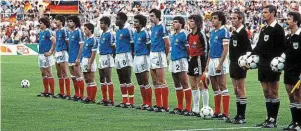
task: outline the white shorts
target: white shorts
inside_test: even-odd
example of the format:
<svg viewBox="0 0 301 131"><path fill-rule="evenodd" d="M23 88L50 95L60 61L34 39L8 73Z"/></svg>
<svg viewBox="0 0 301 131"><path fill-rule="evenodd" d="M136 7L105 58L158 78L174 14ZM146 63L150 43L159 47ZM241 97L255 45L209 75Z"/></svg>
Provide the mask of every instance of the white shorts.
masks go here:
<svg viewBox="0 0 301 131"><path fill-rule="evenodd" d="M171 62L169 65L169 71L173 73L183 72L187 72L188 70L188 62L187 58L181 58L181 59L173 61L169 61Z"/></svg>
<svg viewBox="0 0 301 131"><path fill-rule="evenodd" d="M110 67L115 67L114 59L112 54L109 54L105 55L100 55L99 60L98 68L101 69L107 68Z"/></svg>
<svg viewBox="0 0 301 131"><path fill-rule="evenodd" d="M167 61L165 52L150 52L150 61L151 63L150 68L152 69L163 68L167 67Z"/></svg>
<svg viewBox="0 0 301 131"><path fill-rule="evenodd" d="M133 65L134 71L135 73L139 73L147 71L151 70L150 69L150 57L146 55L142 55L140 56L136 56L134 57L134 61Z"/></svg>
<svg viewBox="0 0 301 131"><path fill-rule="evenodd" d="M126 52L128 53L124 53L116 54L115 61L115 65L116 69L121 69L128 66L132 67L133 60L131 52Z"/></svg>
<svg viewBox="0 0 301 131"><path fill-rule="evenodd" d="M211 57L209 62L208 69L208 75L210 76L214 76L218 75L227 74L229 71L228 61L226 58L222 66L222 69L220 73L216 73L216 67L218 66L220 58L215 58L211 59Z"/></svg>
<svg viewBox="0 0 301 131"><path fill-rule="evenodd" d="M88 62L90 58L83 58L81 64L81 68L82 72L87 72ZM97 65L95 59L93 63L91 66L91 72L96 72Z"/></svg>
<svg viewBox="0 0 301 131"><path fill-rule="evenodd" d="M38 57L38 64L40 68L46 68L50 67L54 65L54 59L52 55L51 56L47 56L47 57L43 54L39 54Z"/></svg>
<svg viewBox="0 0 301 131"><path fill-rule="evenodd" d="M60 52L55 52L55 59L56 63L59 63L68 62L69 56L68 57L68 52L66 51L58 51Z"/></svg>

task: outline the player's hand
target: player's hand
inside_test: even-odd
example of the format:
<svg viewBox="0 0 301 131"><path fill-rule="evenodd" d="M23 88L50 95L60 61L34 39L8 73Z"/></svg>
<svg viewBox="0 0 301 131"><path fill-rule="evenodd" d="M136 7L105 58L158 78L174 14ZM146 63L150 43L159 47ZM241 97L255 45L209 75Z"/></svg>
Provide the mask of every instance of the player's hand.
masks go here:
<svg viewBox="0 0 301 131"><path fill-rule="evenodd" d="M218 65L216 68L216 73L220 73L221 71L221 65Z"/></svg>
<svg viewBox="0 0 301 131"><path fill-rule="evenodd" d="M87 70L87 72L91 72L91 65L88 65Z"/></svg>
<svg viewBox="0 0 301 131"><path fill-rule="evenodd" d="M170 61L167 57L166 59L167 61L167 65L169 65Z"/></svg>
<svg viewBox="0 0 301 131"><path fill-rule="evenodd" d="M45 52L44 54L45 56L49 56L53 54L50 52Z"/></svg>
<svg viewBox="0 0 301 131"><path fill-rule="evenodd" d="M208 66L206 66L204 72L208 72Z"/></svg>
<svg viewBox="0 0 301 131"><path fill-rule="evenodd" d="M76 59L75 64L77 66L81 65L80 64L80 59Z"/></svg>

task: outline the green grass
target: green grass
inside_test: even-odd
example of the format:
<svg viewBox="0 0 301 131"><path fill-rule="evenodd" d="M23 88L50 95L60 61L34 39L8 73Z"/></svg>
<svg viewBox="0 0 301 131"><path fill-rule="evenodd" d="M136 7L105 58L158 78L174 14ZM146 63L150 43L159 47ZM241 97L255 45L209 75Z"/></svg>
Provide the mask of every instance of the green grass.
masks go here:
<svg viewBox="0 0 301 131"><path fill-rule="evenodd" d="M1 129L5 131L18 130L25 130L29 131L36 130L178 130L189 129L212 128L225 128L250 127L264 120L266 112L264 98L260 84L257 80L257 70L249 71L247 77L247 88L248 102L246 114L247 124L241 125L226 124L222 121L216 120L204 120L194 117L188 117L176 115L170 115L166 113L157 113L145 111L141 111L134 109L123 109L112 107L106 107L95 105L86 105L81 103L59 99L41 98L37 98L36 95L43 90L41 78L37 62L37 56L2 56L1 65L1 75L2 79L1 83L2 113ZM281 101L278 122L278 130L287 125L290 121L290 114L288 106L289 105L287 96L282 79L281 81L280 95ZM170 73L166 72L167 81L169 86L170 94L169 98L170 102L170 109L176 106L176 100L175 91L172 84L172 78ZM236 113L235 98L230 78L228 76L227 83L231 96L230 114L234 115ZM113 76L113 81L115 85L115 96L116 102L120 102L121 96L118 86L117 74L114 69ZM133 74L132 77L136 86L135 95L135 100L136 104L141 104L141 95ZM31 84L30 88L21 88L20 83L22 79L28 79ZM210 90L210 104L213 108L213 103L212 90ZM99 101L101 97L100 90L98 90L97 97ZM58 83L56 78L56 94L58 91ZM53 68L53 74L56 74L55 68ZM241 130L255 130L253 129L238 129ZM96 81L100 77L96 74Z"/></svg>

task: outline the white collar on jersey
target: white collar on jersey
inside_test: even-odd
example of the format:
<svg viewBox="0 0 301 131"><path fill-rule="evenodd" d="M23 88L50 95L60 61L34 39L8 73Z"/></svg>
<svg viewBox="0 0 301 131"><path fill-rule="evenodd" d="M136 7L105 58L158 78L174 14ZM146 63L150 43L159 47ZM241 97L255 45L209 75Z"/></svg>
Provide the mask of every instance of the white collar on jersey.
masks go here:
<svg viewBox="0 0 301 131"><path fill-rule="evenodd" d="M275 19L270 25L266 25L268 26L275 27L275 26L277 23L277 21Z"/></svg>
<svg viewBox="0 0 301 131"><path fill-rule="evenodd" d="M218 29L216 30L215 28L214 30L216 33L217 31L222 29L226 27L223 25Z"/></svg>
<svg viewBox="0 0 301 131"><path fill-rule="evenodd" d="M94 36L94 34L93 34L89 37L87 38L93 38Z"/></svg>
<svg viewBox="0 0 301 131"><path fill-rule="evenodd" d="M145 27L144 27L139 31L141 32L145 30Z"/></svg>
<svg viewBox="0 0 301 131"><path fill-rule="evenodd" d="M236 28L236 32L239 33L242 28L243 30L244 25L241 25L237 30Z"/></svg>
<svg viewBox="0 0 301 131"><path fill-rule="evenodd" d="M299 29L292 35L299 35L301 31L301 28L297 28Z"/></svg>
<svg viewBox="0 0 301 131"><path fill-rule="evenodd" d="M162 20L161 22L160 20L158 24L159 25L163 24Z"/></svg>

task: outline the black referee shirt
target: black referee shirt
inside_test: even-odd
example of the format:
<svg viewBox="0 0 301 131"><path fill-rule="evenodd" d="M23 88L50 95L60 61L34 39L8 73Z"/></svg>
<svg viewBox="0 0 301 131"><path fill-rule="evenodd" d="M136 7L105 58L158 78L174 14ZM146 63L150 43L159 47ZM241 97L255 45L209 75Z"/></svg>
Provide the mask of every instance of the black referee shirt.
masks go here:
<svg viewBox="0 0 301 131"><path fill-rule="evenodd" d="M252 53L260 56L260 61L261 61L267 64L270 64L270 61L275 57L279 57L285 50L284 39L285 35L284 30L277 22L276 20L270 24L265 26L261 29L259 39L257 44Z"/></svg>
<svg viewBox="0 0 301 131"><path fill-rule="evenodd" d="M286 51L285 49L286 59L286 65L301 65L301 46L300 48L301 40L301 28L300 28L293 34L288 34L285 38L285 45ZM301 68L300 66L299 68Z"/></svg>
<svg viewBox="0 0 301 131"><path fill-rule="evenodd" d="M246 54L246 52L251 52L252 50L252 49L249 38L248 39L248 34L246 30L243 25L242 26L237 29L237 30L233 32L230 38L229 52L229 56L231 61L237 61L239 57Z"/></svg>

